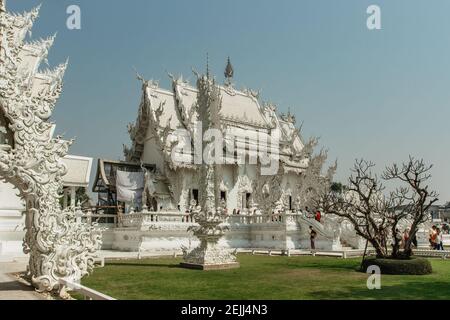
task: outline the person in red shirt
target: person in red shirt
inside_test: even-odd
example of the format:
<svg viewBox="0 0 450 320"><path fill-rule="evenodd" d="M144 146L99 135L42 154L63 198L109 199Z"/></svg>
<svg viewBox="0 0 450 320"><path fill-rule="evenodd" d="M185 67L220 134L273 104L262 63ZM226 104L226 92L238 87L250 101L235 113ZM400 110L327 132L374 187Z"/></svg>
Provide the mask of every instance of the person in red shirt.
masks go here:
<svg viewBox="0 0 450 320"><path fill-rule="evenodd" d="M319 222L321 221L321 213L318 209L315 216L315 220Z"/></svg>

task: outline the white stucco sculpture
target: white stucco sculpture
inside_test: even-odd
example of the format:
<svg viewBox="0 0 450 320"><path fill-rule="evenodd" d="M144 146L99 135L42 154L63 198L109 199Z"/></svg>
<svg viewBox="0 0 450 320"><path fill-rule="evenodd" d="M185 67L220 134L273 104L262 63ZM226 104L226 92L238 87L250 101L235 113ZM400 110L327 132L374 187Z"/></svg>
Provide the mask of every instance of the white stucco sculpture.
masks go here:
<svg viewBox="0 0 450 320"><path fill-rule="evenodd" d="M205 163L200 168L200 206L195 209L195 199L192 203L193 207L192 209L195 219L199 226L192 226L191 229L196 237L200 240L200 245L190 252L183 248L184 260L182 266L204 269L218 269L239 267L235 254L232 250L219 246L218 242L229 228L225 223L226 217L226 201L219 201L221 174L221 165L216 163L210 164ZM198 76L197 85L199 92L196 106L199 115L198 119L202 124L203 128L221 130L219 113L221 108L221 100L220 93L213 81L207 76ZM206 150L207 142L203 140L202 150Z"/></svg>
<svg viewBox="0 0 450 320"><path fill-rule="evenodd" d="M26 214L24 248L25 253L29 253L29 261L28 272L34 286L40 291L57 289L59 277L76 281L91 271L94 261L94 254L100 245L100 234L95 228L76 221L73 208L62 211L59 202L59 193L62 187L62 177L67 170L61 159L65 156L72 141L67 141L59 137L53 138L54 124L49 121L62 88L62 80L67 63L62 64L53 70L39 71L39 64L45 60L55 37L31 42L25 42L26 34L30 33L34 21L38 15L39 8L20 15L6 12L4 1L0 0L0 111L6 118L14 138L11 144L0 149L0 179L15 186L26 203Z"/></svg>

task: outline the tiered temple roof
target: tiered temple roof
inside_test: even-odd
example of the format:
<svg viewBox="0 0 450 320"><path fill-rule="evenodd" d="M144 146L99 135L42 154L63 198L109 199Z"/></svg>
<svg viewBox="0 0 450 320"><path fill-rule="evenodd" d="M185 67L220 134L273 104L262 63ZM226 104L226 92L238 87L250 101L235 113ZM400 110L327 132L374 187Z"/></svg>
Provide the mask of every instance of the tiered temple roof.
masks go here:
<svg viewBox="0 0 450 320"><path fill-rule="evenodd" d="M220 111L221 119L226 128L227 133L231 131L239 134L239 130L243 129L254 133L261 132L269 135L274 130L278 131L280 139L279 152L281 161L289 168L299 172L308 165L301 152L305 146L299 131L295 126L295 117L290 114L284 115L277 114L276 107L272 104L260 103L259 93L248 89L238 90L233 87L230 79L234 71L231 73L228 62L225 74L227 78L224 85L217 85L220 91L222 107ZM186 123L193 128L195 116L190 117L191 110L196 104L198 91L196 87L192 86L181 77L177 78L169 75L172 80L172 90L161 89L156 81L144 81L141 104L137 121L129 127L132 144L131 149L126 149L128 160L140 162L148 129L151 124L151 115L160 111L158 126L169 127L172 131L181 128L185 128Z"/></svg>

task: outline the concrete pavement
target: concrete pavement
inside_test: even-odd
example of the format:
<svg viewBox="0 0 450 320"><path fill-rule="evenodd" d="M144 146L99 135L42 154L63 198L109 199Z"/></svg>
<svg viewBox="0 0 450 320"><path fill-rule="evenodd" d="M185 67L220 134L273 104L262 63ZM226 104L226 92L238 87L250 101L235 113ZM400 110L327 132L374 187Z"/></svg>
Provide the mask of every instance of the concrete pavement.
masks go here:
<svg viewBox="0 0 450 320"><path fill-rule="evenodd" d="M27 263L27 259L15 259L11 261L0 261L0 300L45 300L44 296L38 293L31 287L20 281L16 278L14 274L25 271Z"/></svg>

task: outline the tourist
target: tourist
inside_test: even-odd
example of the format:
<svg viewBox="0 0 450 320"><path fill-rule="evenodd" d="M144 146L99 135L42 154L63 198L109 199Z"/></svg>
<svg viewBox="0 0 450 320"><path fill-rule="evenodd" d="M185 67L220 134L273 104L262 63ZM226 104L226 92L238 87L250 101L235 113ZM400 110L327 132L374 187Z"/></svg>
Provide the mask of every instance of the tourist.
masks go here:
<svg viewBox="0 0 450 320"><path fill-rule="evenodd" d="M441 230L438 227L436 230L436 238L435 242L436 244L436 248L434 249L439 250L444 250L443 245Z"/></svg>
<svg viewBox="0 0 450 320"><path fill-rule="evenodd" d="M437 227L434 225L433 225L429 232L429 240L431 249L435 249L436 247L436 235L437 235L436 231Z"/></svg>
<svg viewBox="0 0 450 320"><path fill-rule="evenodd" d="M315 239L317 235L317 233L313 228L312 226L309 227L310 231L309 230L310 236L311 250L315 250Z"/></svg>
<svg viewBox="0 0 450 320"><path fill-rule="evenodd" d="M184 222L189 222L190 218L190 214L189 210L185 210L185 216L183 218Z"/></svg>
<svg viewBox="0 0 450 320"><path fill-rule="evenodd" d="M403 237L399 229L397 228L395 231L395 236L394 234L395 238L397 244L398 243L400 246L403 238Z"/></svg>
<svg viewBox="0 0 450 320"><path fill-rule="evenodd" d="M416 249L418 246L417 237L415 233L412 237L411 242Z"/></svg>
<svg viewBox="0 0 450 320"><path fill-rule="evenodd" d="M315 216L315 220L319 222L321 222L321 212L318 210L317 209Z"/></svg>
<svg viewBox="0 0 450 320"><path fill-rule="evenodd" d="M310 213L308 206L305 206L305 217L309 218L309 211Z"/></svg>
<svg viewBox="0 0 450 320"><path fill-rule="evenodd" d="M272 211L272 217L271 218L272 222L277 222L276 212L274 211Z"/></svg>
<svg viewBox="0 0 450 320"><path fill-rule="evenodd" d="M407 241L409 240L409 236L410 230L409 228L406 228L404 232L402 237L402 241L401 248L405 249Z"/></svg>
<svg viewBox="0 0 450 320"><path fill-rule="evenodd" d="M442 227L442 233L445 234L449 234L450 228L448 224L444 223Z"/></svg>

